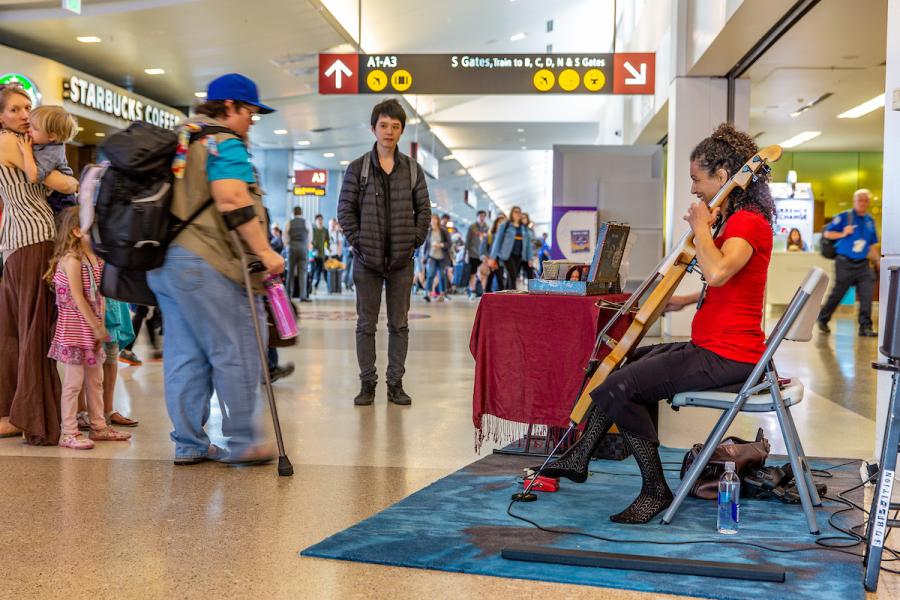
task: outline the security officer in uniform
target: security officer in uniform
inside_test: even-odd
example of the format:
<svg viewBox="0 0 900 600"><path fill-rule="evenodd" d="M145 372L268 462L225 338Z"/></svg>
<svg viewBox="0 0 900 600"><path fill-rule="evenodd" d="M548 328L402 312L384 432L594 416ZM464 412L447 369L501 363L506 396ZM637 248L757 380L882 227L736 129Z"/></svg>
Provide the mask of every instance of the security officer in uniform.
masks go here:
<svg viewBox="0 0 900 600"><path fill-rule="evenodd" d="M818 317L819 330L824 333L831 333L828 323L834 311L849 288L855 285L859 304L859 335L865 337L876 337L877 335L872 329L871 311L874 289L875 274L869 264L870 259L878 263L880 259L877 250L878 239L874 219L867 211L871 197L869 190L860 188L853 195L853 209L838 214L826 227L823 233L824 238L835 240L836 257L835 262L836 279L830 294L822 308Z"/></svg>

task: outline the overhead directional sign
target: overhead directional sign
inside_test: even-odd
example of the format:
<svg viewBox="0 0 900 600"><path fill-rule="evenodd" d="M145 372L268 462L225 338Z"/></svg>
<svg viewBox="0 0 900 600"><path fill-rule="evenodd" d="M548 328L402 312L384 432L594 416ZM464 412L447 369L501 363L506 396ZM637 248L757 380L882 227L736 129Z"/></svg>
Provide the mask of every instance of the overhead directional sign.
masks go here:
<svg viewBox="0 0 900 600"><path fill-rule="evenodd" d="M319 54L319 94L358 94L360 85L358 67L360 55L354 54Z"/></svg>
<svg viewBox="0 0 900 600"><path fill-rule="evenodd" d="M655 78L655 53L622 53L614 55L614 94L653 94Z"/></svg>
<svg viewBox="0 0 900 600"><path fill-rule="evenodd" d="M319 94L413 93L423 94L653 94L655 79L655 53L636 53L608 54L404 54L319 54Z"/></svg>

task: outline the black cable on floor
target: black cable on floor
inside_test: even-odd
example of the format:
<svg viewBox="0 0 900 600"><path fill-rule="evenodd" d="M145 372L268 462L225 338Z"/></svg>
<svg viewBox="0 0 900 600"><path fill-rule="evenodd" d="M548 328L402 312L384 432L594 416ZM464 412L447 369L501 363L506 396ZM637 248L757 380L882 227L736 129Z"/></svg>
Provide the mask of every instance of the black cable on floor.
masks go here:
<svg viewBox="0 0 900 600"><path fill-rule="evenodd" d="M865 555L847 550L858 546L866 541L862 535L852 530L866 524L867 511L853 501L843 496L864 486L878 476L877 474L859 484L838 493L837 498L825 496L823 498L847 506L829 515L828 525L846 536L827 536L818 538L813 546L790 548L779 548L751 542L723 539L717 539L682 541L634 540L606 537L584 532L545 527L530 519L512 512L512 507L517 501L511 501L507 509L507 514L511 517L529 524L541 531L559 535L572 535L609 543L630 543L668 546L722 544L750 547L776 553L792 553L812 551L822 551L835 552L863 559ZM858 509L863 513L863 523L846 529L836 524L833 519L838 515ZM860 461L854 460L820 469L810 469L814 473L819 473L822 478L833 478L831 470L850 465ZM883 546L883 550L894 557L881 562L890 562L900 560L900 552ZM899 571L882 566L881 571L900 575ZM825 541L852 542L852 544L834 545ZM593 473L621 476L621 473L611 473L597 471ZM662 464L676 464L670 462Z"/></svg>

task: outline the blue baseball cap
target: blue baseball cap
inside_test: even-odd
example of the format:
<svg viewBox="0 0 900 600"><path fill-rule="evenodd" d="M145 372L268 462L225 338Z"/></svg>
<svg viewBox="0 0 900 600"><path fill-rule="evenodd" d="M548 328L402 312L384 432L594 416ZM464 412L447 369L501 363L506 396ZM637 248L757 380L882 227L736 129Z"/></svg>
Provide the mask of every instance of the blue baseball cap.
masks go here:
<svg viewBox="0 0 900 600"><path fill-rule="evenodd" d="M275 109L260 103L257 85L247 77L237 73L231 73L219 77L210 82L207 89L207 100L230 100L258 107L261 114L275 113Z"/></svg>

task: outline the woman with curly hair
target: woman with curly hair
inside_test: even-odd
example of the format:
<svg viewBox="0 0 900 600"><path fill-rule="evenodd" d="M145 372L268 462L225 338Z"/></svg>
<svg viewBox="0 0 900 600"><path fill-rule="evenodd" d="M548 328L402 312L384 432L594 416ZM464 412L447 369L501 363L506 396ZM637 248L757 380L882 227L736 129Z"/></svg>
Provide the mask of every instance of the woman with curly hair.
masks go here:
<svg viewBox="0 0 900 600"><path fill-rule="evenodd" d="M736 172L755 154L758 148L749 136L724 123L697 145L690 157L691 191L698 199L684 217L692 229L699 267L705 278L704 293L673 297L666 310L677 311L690 304L701 304L693 319L691 341L662 344L636 349L629 361L590 393L594 402L581 438L559 459L542 473L551 477L565 477L578 483L587 480L589 459L613 423L617 425L640 467L643 484L639 495L631 505L610 519L619 523L646 523L670 505L673 495L666 482L658 451L659 442L651 411L659 401L683 391L720 388L745 381L764 351L764 336L761 326L767 270L772 249L774 206L764 175L743 190L733 190L720 213L725 221L716 237L711 230L721 210L710 211L706 205Z"/></svg>

